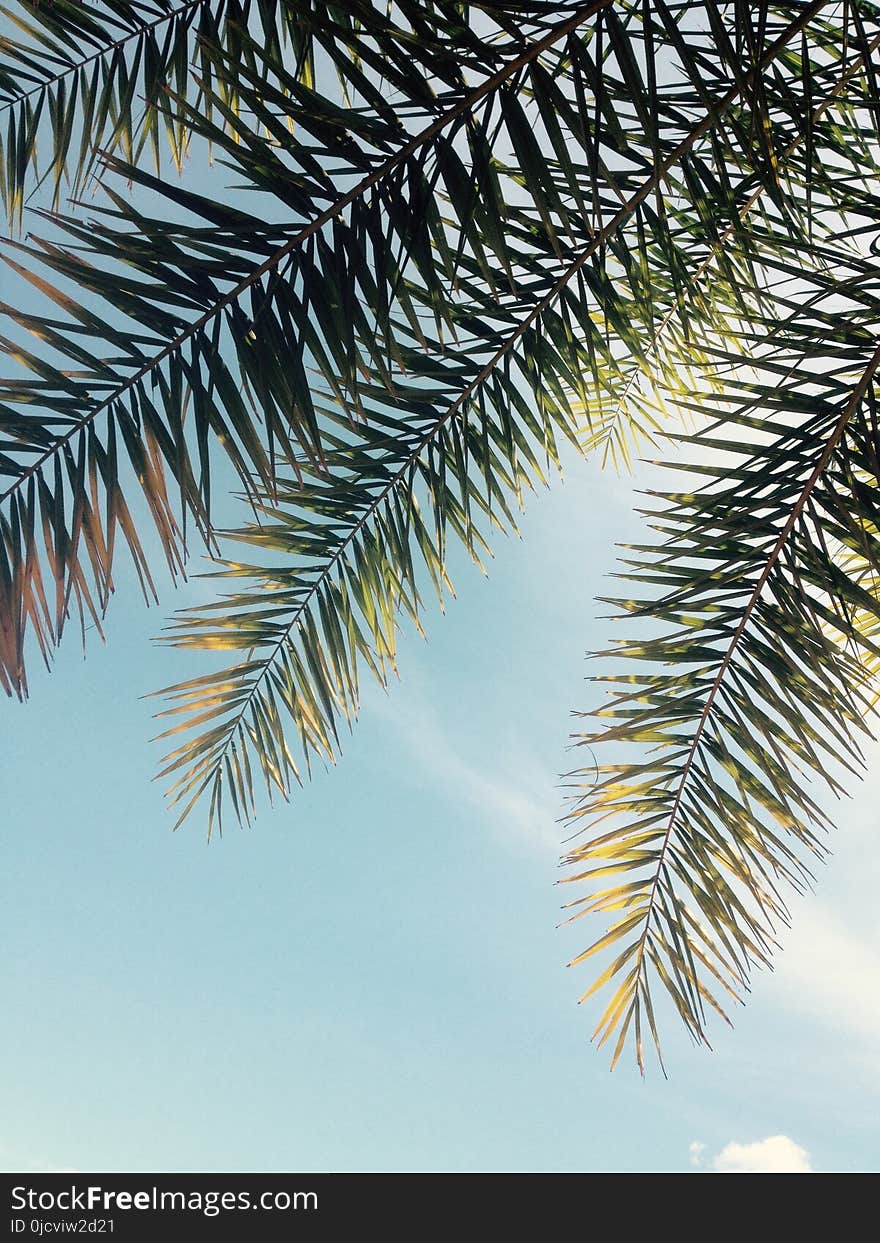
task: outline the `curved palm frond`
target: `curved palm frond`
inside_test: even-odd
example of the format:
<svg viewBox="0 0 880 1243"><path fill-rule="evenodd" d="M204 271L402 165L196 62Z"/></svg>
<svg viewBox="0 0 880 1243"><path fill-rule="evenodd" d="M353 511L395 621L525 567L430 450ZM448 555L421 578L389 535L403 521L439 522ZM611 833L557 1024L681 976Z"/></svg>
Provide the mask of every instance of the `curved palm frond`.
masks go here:
<svg viewBox="0 0 880 1243"><path fill-rule="evenodd" d="M596 0L516 52L466 95L454 86L439 107L433 94L421 110L429 123L412 135L388 109L346 113L276 65L283 86L262 82L243 94L271 135L260 138L214 94L213 103L228 123L225 131L193 108L187 114L191 129L235 158L254 188L273 193L287 219L280 225L165 183L140 169L111 162L134 184L153 190L178 211L197 215L205 224L195 227L148 219L111 189L112 206L87 225L72 218L50 218L81 248L18 246L32 266L18 271L62 307L66 320L43 319L5 307L7 314L78 368L73 373L11 342L0 343L39 378L6 382L1 413L8 431L0 467L11 480L1 499L8 509L5 582L20 621L4 654L7 683L23 694L25 633L32 628L45 654L57 641L72 603L97 620L109 597L115 531L122 530L148 589L146 560L127 510L117 464L117 445L125 445L171 567L183 562L182 541L167 500L171 476L182 512L209 528L211 444L219 441L248 489L254 475L271 491L275 460L294 462L299 447L318 459L322 450L307 366L313 365L352 419L357 419L357 376L363 369L384 381L397 347L390 309L401 295L401 269L412 261L429 283L432 322L450 320L441 277L429 263L432 190L422 154L546 49L589 20L608 0ZM483 211L461 226L462 237L486 227L500 246L503 208L483 187ZM48 608L35 529L41 523L53 534L47 562L56 583L55 609ZM96 310L68 296L32 270L37 260L96 300ZM484 128L474 123L474 149L486 170L491 162ZM362 70L351 62L349 91L360 88ZM462 163L449 153L447 176L457 179ZM114 327L120 314L137 326L134 331ZM235 357L245 399L226 359ZM422 331L407 303L409 333ZM412 74L412 51L405 45L399 53ZM138 281L119 269L120 263L148 277ZM294 120L300 137L290 138L286 121ZM98 351L109 346L117 352L110 362ZM241 81L255 73L242 63Z"/></svg>
<svg viewBox="0 0 880 1243"><path fill-rule="evenodd" d="M273 552L269 564L228 562L218 577L248 578L247 587L178 620L167 640L181 647L239 650L245 659L234 666L167 689L173 722L162 738L198 731L167 755L162 776L174 776L172 802L183 806L182 820L204 792L210 791L209 829L222 813L224 788L237 819L248 822L255 806L252 773L260 764L267 786L286 797L299 772L284 727L292 722L305 753L332 759L338 745L337 722L356 715L359 695L358 664L363 660L383 681L396 653L396 632L401 611L420 623L419 567L442 595L448 526L478 560L486 548L487 526L513 522L505 499L541 477L540 456L558 464L557 439L574 434L569 395L583 373L593 377L590 399L604 390L613 393L620 370L595 324L603 315L636 329L644 301L632 298L634 281L623 261L618 291L604 270L598 298L587 282L572 296L569 291L596 255L621 240L616 236L740 95L743 85L734 88L695 126L566 264L541 300L501 299L492 315L510 324L484 340L482 363L478 342L456 342L456 367L446 364L447 382L439 385L437 368L423 388L395 389L389 410L371 408L365 422L381 429L356 450L347 445L331 463L330 482L286 484L260 524L234 533L234 539ZM418 357L405 360L404 375L418 373ZM660 244L667 258L678 239L663 237ZM532 409L522 390L541 394ZM442 359L441 346L432 341L429 356ZM412 410L412 425L400 421L400 413ZM380 408L389 394L375 393Z"/></svg>
<svg viewBox="0 0 880 1243"><path fill-rule="evenodd" d="M612 992L593 1035L601 1045L615 1037L613 1064L631 1034L642 1071L646 1024L659 1051L651 987L661 982L695 1041L707 1043L706 1013L742 999L752 965L769 963L776 923L788 919L780 884L802 888L809 880L805 857L825 853L820 834L830 823L807 783L812 775L840 794L843 774L858 770L871 704L865 681L877 656L875 629L880 603L873 585L846 570L850 554L875 571L878 563L876 383L880 359L880 303L875 265L856 246L788 247L778 240L776 251L784 282L774 290L775 316L752 323L746 356L718 352L718 392L693 403L714 422L690 440L695 457L689 470L710 481L696 491L661 494L662 507L648 511L660 541L633 548L621 578L633 584L633 597L612 602L639 623L644 638L622 640L602 656L628 661L628 673L598 675L611 700L595 713L602 723L579 739L610 757L599 769L572 775L581 791L568 818L580 839L564 860L588 894L569 903L573 920L595 913L615 921L572 965L604 952L611 959L581 1000L607 986ZM862 221L855 238L880 221L880 202L852 197Z"/></svg>

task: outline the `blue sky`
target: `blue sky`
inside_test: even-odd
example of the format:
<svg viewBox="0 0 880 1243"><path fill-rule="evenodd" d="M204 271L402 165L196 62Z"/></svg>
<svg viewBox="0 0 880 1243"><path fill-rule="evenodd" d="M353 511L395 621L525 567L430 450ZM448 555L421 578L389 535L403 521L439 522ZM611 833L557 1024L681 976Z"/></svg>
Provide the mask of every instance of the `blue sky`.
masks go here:
<svg viewBox="0 0 880 1243"><path fill-rule="evenodd" d="M363 714L339 764L294 799L207 846L197 817L173 836L155 771L153 705L141 696L192 671L192 657L151 644L165 614L141 606L129 574L121 573L106 647L93 643L84 662L72 631L50 676L34 669L31 702L2 704L4 848L1 1166L11 1170L676 1170L749 1169L768 1159L822 1171L872 1169L877 1151L880 944L872 916L878 877L876 799L871 781L837 814L841 828L815 896L793 905L795 923L773 975L762 973L732 1032L714 1025L715 1053L699 1052L669 1023L664 1044L670 1079L623 1064L613 1076L589 1043L592 1016L574 1004L589 980L563 964L586 943L580 928L558 930L559 774L578 759L565 751L571 708L590 706L583 654L608 638L593 600L614 562L613 541L636 533L630 482L574 462L564 483L531 500L519 540L502 540L487 582L458 554L452 564L459 599L402 647L400 682L387 695L368 685Z"/></svg>
<svg viewBox="0 0 880 1243"><path fill-rule="evenodd" d="M206 598L203 585L191 583L147 611L123 556L105 646L93 639L84 662L73 626L50 675L32 662L30 703L0 702L0 824L3 836L0 1168L8 1170L228 1171L415 1170L690 1171L772 1168L848 1171L875 1169L879 1137L880 941L875 914L880 868L876 748L870 778L836 814L840 828L816 895L792 902L793 924L773 973L761 973L733 1031L713 1025L714 1053L695 1050L674 1023L664 1025L668 1081L654 1068L644 1083L628 1060L613 1074L588 1041L598 1013L576 1007L591 970L563 966L588 942L586 928L559 929L560 773L584 761L566 750L573 709L594 706L584 655L610 638L593 597L607 590L617 542L641 535L631 482L572 460L564 483L529 500L520 539L500 539L487 581L454 546L450 570L458 595L444 616L428 612L428 643L409 633L400 650L401 681L386 694L365 681L363 714L338 766L244 832L231 827L208 847L198 813L175 835L159 782L150 692L205 669L199 660L150 642L174 607Z"/></svg>

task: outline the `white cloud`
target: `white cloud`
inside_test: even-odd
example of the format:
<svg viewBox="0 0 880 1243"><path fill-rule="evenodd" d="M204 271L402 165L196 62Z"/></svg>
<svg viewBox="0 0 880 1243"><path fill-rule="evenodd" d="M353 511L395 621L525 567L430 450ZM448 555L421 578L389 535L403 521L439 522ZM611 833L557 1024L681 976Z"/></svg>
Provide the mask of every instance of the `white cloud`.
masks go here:
<svg viewBox="0 0 880 1243"><path fill-rule="evenodd" d="M697 1167L702 1164L702 1154L706 1147L704 1143L697 1141L693 1141L689 1146L690 1165Z"/></svg>
<svg viewBox="0 0 880 1243"><path fill-rule="evenodd" d="M755 1142L743 1144L735 1142L728 1143L712 1161L713 1171L724 1173L813 1173L808 1152L785 1135L775 1135Z"/></svg>

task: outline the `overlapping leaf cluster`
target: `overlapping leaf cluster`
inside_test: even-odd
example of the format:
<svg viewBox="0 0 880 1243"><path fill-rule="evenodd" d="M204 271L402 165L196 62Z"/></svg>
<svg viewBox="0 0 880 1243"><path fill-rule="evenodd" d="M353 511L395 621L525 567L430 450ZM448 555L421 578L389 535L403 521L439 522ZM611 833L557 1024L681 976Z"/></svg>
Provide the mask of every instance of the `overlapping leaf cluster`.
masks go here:
<svg viewBox="0 0 880 1243"><path fill-rule="evenodd" d="M24 647L29 630L47 655L73 609L99 626L112 589L112 565L117 535L126 540L147 591L153 581L126 491L136 477L173 572L184 563L186 515L207 533L210 528L211 457L220 450L231 460L246 488L272 486L277 462L320 451L308 364L323 364L336 393L348 392L360 346L372 362L381 346L376 331L363 329L371 310L392 298L401 256L419 217L406 187L389 187L390 174L406 165L407 130L385 103L380 85L370 86L371 114L330 101L282 63L271 42L259 47L262 64L277 65L284 84L276 90L269 79L256 90L248 56L233 60L235 81L250 80L247 96L267 122L269 138L239 122L220 88L203 85L200 99L186 114L188 128L234 152L255 187L273 192L276 210L263 222L246 210L191 193L138 167L104 160L122 175L93 223L52 215L53 241L6 249L5 259L63 312L37 315L4 306L7 316L44 343L40 351L4 338L0 345L37 379L13 378L2 385L0 469L10 482L4 491L5 563L0 579L5 628L2 666L7 687L25 692ZM324 56L338 62L342 91L366 90L362 55L372 35L352 32L351 18L335 25L325 11L312 33ZM416 111L430 120L434 97L425 98L425 68L413 65L409 30L402 31L395 54L399 72L422 100ZM124 181L160 194L177 217L199 215L199 226L146 217L133 206ZM336 210L351 178L369 178L377 161L384 171L371 196L357 194L345 221ZM202 44L222 82L231 51ZM435 60L457 65L454 52L436 40ZM391 73L393 54L383 44L382 66ZM278 118L270 116L262 97L277 101ZM51 269L49 282L40 274L39 262ZM387 22L373 17L385 39Z"/></svg>
<svg viewBox="0 0 880 1243"><path fill-rule="evenodd" d="M210 95L201 85L209 82L222 92L227 107L237 108L236 73L228 72L215 81L209 47L223 47L233 67L244 57L253 66L249 34L253 33L277 55L284 47L299 77L309 82L314 67L307 19L313 6L279 0L148 0L19 0L18 4L0 6L10 33L0 38L0 194L8 219L21 225L25 197L38 184L48 181L55 206L66 181L74 194L84 189L99 153L117 151L131 163L149 149L158 167L163 142L179 169L186 151L189 133L174 112L173 97L193 98L196 107L211 111Z"/></svg>
<svg viewBox="0 0 880 1243"><path fill-rule="evenodd" d="M53 120L52 182L66 166L77 182L97 146L114 148L98 166L104 191L84 215L48 213L43 233L4 257L58 309L39 317L6 306L16 330L2 343L21 371L0 393L2 503L0 675L10 692L26 693L25 654L34 639L47 658L71 614L100 624L112 590L115 543L125 540L148 592L154 573L133 513L145 504L172 572L184 567L192 525L214 541L211 501L220 453L232 464L255 518L231 534L216 575L233 586L215 605L180 615L167 637L184 648L233 651L235 661L169 689L164 733L175 740L162 768L181 819L204 796L211 827L226 812L250 820L260 784L285 797L314 758L334 758L341 726L356 715L364 669L384 680L394 666L400 621L420 625L425 591L444 596L450 536L480 560L494 530L512 528L523 494L560 465L566 441L625 463L636 440L655 434L668 410L719 408L748 457L702 499L669 498L674 540L661 562L688 561L693 533L730 518L719 555L735 548L721 629L699 646L702 673L678 673L601 737L609 745L655 738L639 713L660 713L661 760L625 794L627 764L586 796L575 817L631 816L616 837L588 836L572 856L582 880L604 866L641 869L631 885L585 899L583 910L625 911L599 948L635 936L603 978L624 985L603 1018L603 1036L635 1030L639 1061L651 972L666 984L693 1034L702 1037L705 988L697 963L734 989L766 949L777 897L747 916L746 896L773 894L767 875L801 876L798 856L757 821L747 848L736 839L737 793L675 800L675 776L690 782L706 747L700 702L715 698L710 663L773 532L812 444L826 433L855 364L869 365L869 244L875 219L877 13L871 3L748 5L597 0L584 6L531 3L263 4L238 10L205 0L184 24L163 5L109 5L134 33L121 71L101 52L89 72L115 81L86 129L105 137L76 147ZM137 158L156 138L162 113L177 153L212 151L216 189L198 193L149 172ZM670 570L682 600L639 602L641 615L678 618L677 637L656 639L658 659L669 660L707 620L689 596L689 572ZM861 590L859 632L869 650L873 557L820 524L830 561ZM715 827L668 885L681 808ZM742 781L776 781L772 748L745 750L739 725L730 761ZM849 633L819 587L825 561L810 569L824 641L843 653ZM8 163L9 204L19 203L35 158L29 138L16 140L29 158ZM150 61L148 109L140 121L118 101ZM873 486L852 422L834 457L850 452L863 489ZM776 467L786 488L775 510L749 509ZM676 832L643 828L643 802L662 798ZM75 114L52 100L52 58L33 69L53 118ZM810 847L812 805L794 800L787 824ZM865 699L866 664L841 655L841 678ZM27 101L10 98L19 133L36 133ZM840 344L834 298L842 299L856 344ZM694 760L673 743L696 712ZM158 60L153 42L163 13L168 42ZM771 777L745 777L756 758L771 764ZM795 625L797 580L782 631ZM695 900L709 939L693 931ZM821 753L810 726L805 755ZM808 677L804 711L816 710Z"/></svg>
<svg viewBox="0 0 880 1243"><path fill-rule="evenodd" d="M764 237L748 232L738 253L726 254L720 244L761 187L772 190L780 234L802 236L804 226L790 107L773 114L779 145L790 161L785 185L746 162L747 87L727 88L739 105L731 133L714 134L700 113L700 99L678 82L656 106L670 108L660 151L642 151L645 99L636 94L630 115L622 98L608 108L608 128L593 129L605 177L565 159L529 162L527 134L537 128L533 116L519 126L519 104L501 103L492 148L515 152L517 162L496 160L487 170L502 191L515 169L520 190L498 203L506 227L486 260L493 237L444 183L460 233L432 232L433 264L412 264L402 295L413 308L407 323L417 326L409 353L402 337L383 389L361 386L368 424L379 429L358 443L334 444L330 479L287 480L258 523L236 533L236 540L272 552L261 564L234 552L223 574L248 580L246 587L176 621L169 640L181 646L238 649L242 661L171 690L167 736L177 738L195 723L200 732L173 747L163 770L185 815L202 790L211 790L211 814L222 812L224 793L241 819L253 813L253 769L259 765L268 786L285 796L299 773L285 725L292 718L307 756L335 756L339 722L352 722L359 698L358 663L364 662L383 679L394 664L399 613L420 620L420 583L444 591L446 530L451 529L479 559L492 526L510 527L515 519L508 503L559 460L558 441L574 435L599 444L634 431L633 413L616 411L632 390L632 366L679 386L678 359L691 375L704 356L688 330L691 315L723 339L732 319L760 302L764 282L754 279ZM832 97L842 69L838 52L822 66L821 83ZM708 295L693 280L716 256L721 263ZM711 149L692 156L692 137L702 124L713 137ZM610 39L605 72L628 64L619 44ZM805 147L814 122L812 113L795 119ZM565 85L565 61L559 61L551 81ZM424 280L439 271L450 291ZM572 98L585 87L572 68ZM438 169L449 163L449 153L437 148ZM729 207L717 211L722 186ZM428 325L450 332L445 342ZM691 90L701 71L694 59ZM650 361L644 344L656 338Z"/></svg>

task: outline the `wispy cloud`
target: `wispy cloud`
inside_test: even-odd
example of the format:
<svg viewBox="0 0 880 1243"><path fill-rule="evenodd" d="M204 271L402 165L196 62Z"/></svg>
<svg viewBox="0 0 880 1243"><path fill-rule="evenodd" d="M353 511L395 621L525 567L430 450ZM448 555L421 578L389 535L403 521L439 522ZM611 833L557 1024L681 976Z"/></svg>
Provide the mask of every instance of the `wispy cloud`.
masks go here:
<svg viewBox="0 0 880 1243"><path fill-rule="evenodd" d="M556 775L545 771L526 755L506 756L504 763L490 769L466 757L457 750L437 721L430 707L424 704L405 710L391 706L389 700L379 700L378 711L387 718L406 746L413 760L427 777L446 788L453 788L457 799L464 799L487 820L503 841L521 848L559 853L563 833L556 822L561 802Z"/></svg>
<svg viewBox="0 0 880 1243"><path fill-rule="evenodd" d="M715 1172L728 1173L813 1173L809 1153L786 1135L777 1135L749 1143L730 1142L712 1159L711 1167Z"/></svg>

